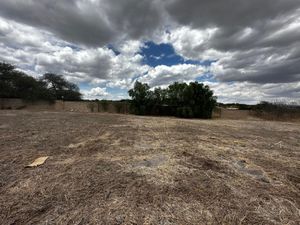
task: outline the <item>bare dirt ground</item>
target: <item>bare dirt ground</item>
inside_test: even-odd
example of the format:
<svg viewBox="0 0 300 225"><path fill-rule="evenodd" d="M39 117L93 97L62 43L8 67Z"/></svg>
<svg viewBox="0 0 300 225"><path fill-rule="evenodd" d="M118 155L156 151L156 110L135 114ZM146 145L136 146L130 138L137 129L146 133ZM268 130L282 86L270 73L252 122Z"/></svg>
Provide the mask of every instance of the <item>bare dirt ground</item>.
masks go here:
<svg viewBox="0 0 300 225"><path fill-rule="evenodd" d="M188 120L171 118L140 117L129 115L63 113L13 111L0 111L0 225L31 224L158 224L162 225L177 224L285 224L300 224L300 124L296 123L236 120ZM44 164L35 168L24 167L40 156L50 156Z"/></svg>

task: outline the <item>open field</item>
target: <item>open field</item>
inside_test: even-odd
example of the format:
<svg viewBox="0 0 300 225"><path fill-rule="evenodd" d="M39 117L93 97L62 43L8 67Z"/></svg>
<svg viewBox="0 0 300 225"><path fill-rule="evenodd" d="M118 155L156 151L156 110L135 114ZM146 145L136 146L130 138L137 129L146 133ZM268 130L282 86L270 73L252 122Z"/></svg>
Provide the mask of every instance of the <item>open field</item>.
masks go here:
<svg viewBox="0 0 300 225"><path fill-rule="evenodd" d="M81 224L158 224L162 225L177 224L296 224L300 224L300 123L294 123L241 120L189 120L170 118L140 117L130 115L11 111L0 111L0 224L6 225L31 224ZM35 168L24 167L40 156L50 156L44 164Z"/></svg>

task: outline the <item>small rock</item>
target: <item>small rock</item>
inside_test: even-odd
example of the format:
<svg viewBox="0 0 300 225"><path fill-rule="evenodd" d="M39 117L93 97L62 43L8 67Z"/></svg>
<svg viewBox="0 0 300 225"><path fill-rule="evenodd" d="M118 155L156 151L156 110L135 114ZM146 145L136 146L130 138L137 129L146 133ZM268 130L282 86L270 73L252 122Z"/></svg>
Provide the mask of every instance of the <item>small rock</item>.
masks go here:
<svg viewBox="0 0 300 225"><path fill-rule="evenodd" d="M124 221L124 216L122 215L118 215L117 217L116 215L115 221L116 219L116 224L122 224Z"/></svg>

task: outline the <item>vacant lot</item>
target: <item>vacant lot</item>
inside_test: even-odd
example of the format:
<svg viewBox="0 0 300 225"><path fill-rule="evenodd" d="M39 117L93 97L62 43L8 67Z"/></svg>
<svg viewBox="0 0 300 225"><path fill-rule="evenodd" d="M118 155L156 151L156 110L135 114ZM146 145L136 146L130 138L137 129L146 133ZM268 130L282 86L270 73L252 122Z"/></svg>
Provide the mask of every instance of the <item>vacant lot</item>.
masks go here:
<svg viewBox="0 0 300 225"><path fill-rule="evenodd" d="M233 120L189 120L170 118L143 117L106 114L57 113L14 111L0 111L0 224L78 224L207 224L300 224L300 123ZM44 164L35 168L24 167L40 156L50 156Z"/></svg>

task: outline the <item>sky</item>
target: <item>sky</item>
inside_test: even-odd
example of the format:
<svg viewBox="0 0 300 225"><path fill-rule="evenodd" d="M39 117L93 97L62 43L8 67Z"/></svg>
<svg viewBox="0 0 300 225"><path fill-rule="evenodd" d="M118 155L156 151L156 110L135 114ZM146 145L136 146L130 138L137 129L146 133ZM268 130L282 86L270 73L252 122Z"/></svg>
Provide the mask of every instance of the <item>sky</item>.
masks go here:
<svg viewBox="0 0 300 225"><path fill-rule="evenodd" d="M0 60L14 65L31 76L38 77L48 72L64 75L70 81L78 84L85 99L128 99L127 91L132 88L135 81L146 82L152 87L166 87L175 81L182 82L198 81L208 84L220 101L225 103L234 102L253 104L262 101L283 101L300 103L300 0L294 0L127 0L0 0Z"/></svg>

